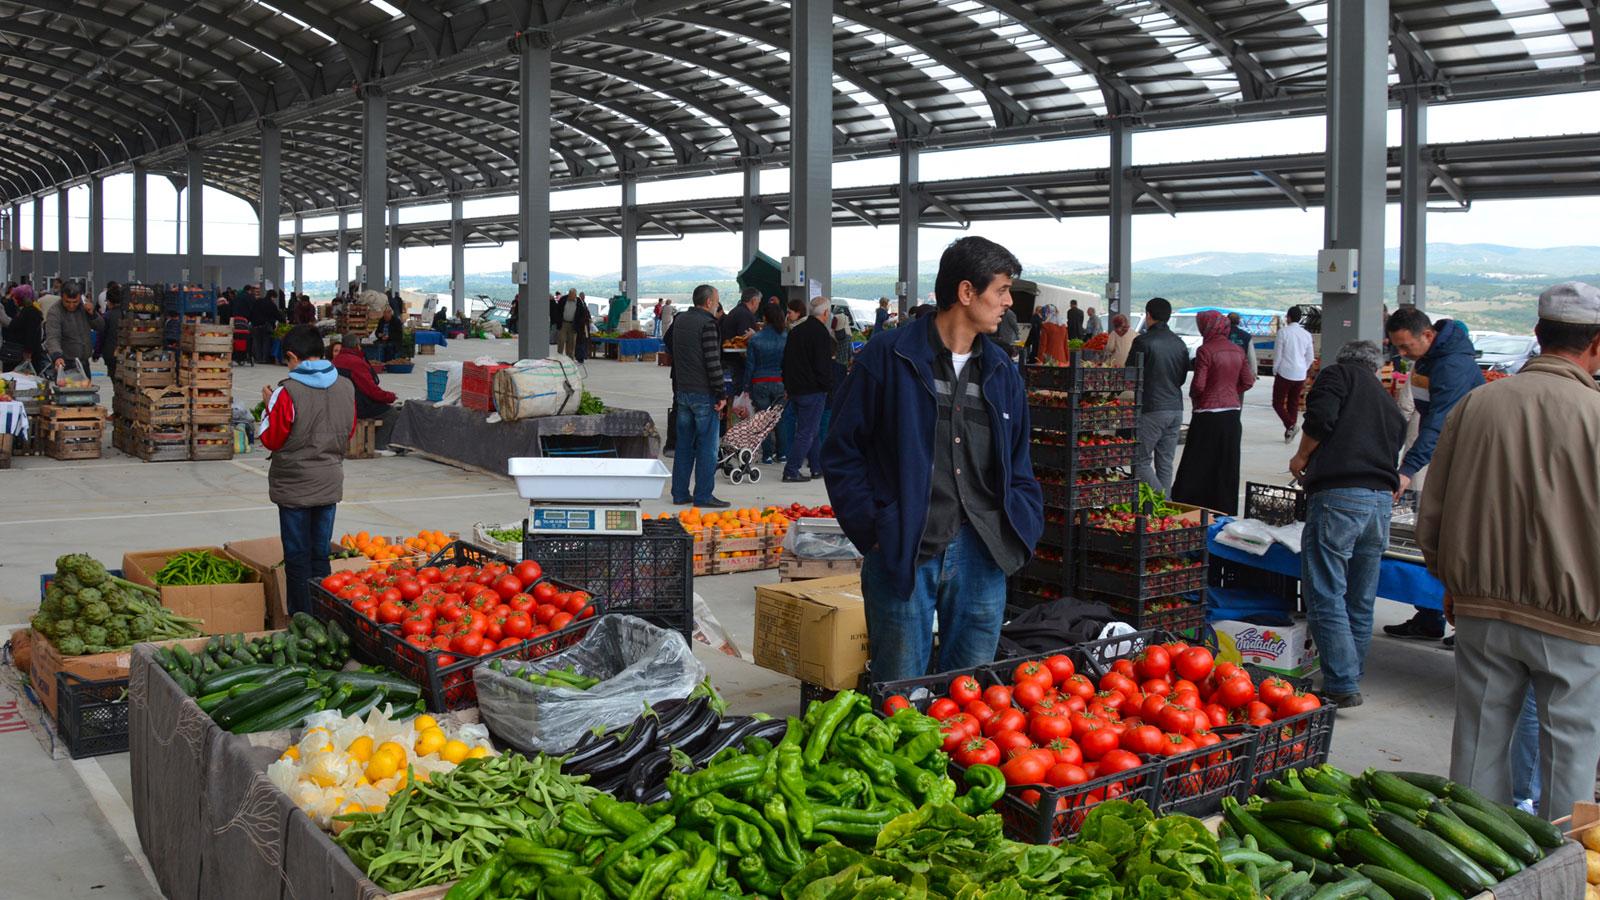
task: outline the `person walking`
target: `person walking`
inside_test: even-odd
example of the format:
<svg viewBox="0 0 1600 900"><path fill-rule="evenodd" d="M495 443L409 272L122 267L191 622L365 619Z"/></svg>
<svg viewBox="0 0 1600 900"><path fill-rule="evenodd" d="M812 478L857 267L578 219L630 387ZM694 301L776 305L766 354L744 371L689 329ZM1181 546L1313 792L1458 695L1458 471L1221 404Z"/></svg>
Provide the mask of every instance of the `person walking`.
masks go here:
<svg viewBox="0 0 1600 900"><path fill-rule="evenodd" d="M1030 318L1029 331L1024 340L1022 351L1022 363L1031 365L1038 363L1042 336L1042 328L1046 321L1045 308L1036 305Z"/></svg>
<svg viewBox="0 0 1600 900"><path fill-rule="evenodd" d="M1085 316L1083 310L1079 308L1077 300L1069 300L1069 308L1066 314L1066 321L1069 341L1082 341L1085 336L1084 326Z"/></svg>
<svg viewBox="0 0 1600 900"><path fill-rule="evenodd" d="M771 408L784 400L782 370L784 353L787 342L785 310L777 304L768 304L762 308L764 327L750 338L747 344L746 368L749 376L749 391L754 411L763 411ZM763 440L761 446L761 460L763 464L772 464L776 459L786 456L787 445L779 428L774 428Z"/></svg>
<svg viewBox="0 0 1600 900"><path fill-rule="evenodd" d="M692 293L692 308L678 316L667 334L667 345L672 355L671 377L674 387L676 445L674 451L672 477L672 502L677 505L693 504L707 508L728 508L731 504L715 497L713 492L720 432L718 414L728 402L723 395L723 376L717 322L711 310L719 306L718 292L713 286L701 284ZM690 491L691 474L695 492Z"/></svg>
<svg viewBox="0 0 1600 900"><path fill-rule="evenodd" d="M1600 492L1600 391L1593 377L1600 368L1600 288L1571 281L1548 289L1540 296L1535 334L1543 351L1517 374L1459 397L1433 450L1418 512L1417 538L1428 568L1444 585L1444 613L1456 628L1456 706L1449 776L1500 803L1513 801L1509 748L1528 686L1535 692L1539 729L1539 816L1550 820L1571 811L1574 801L1592 799L1600 750L1600 624L1600 528L1592 507ZM1439 400L1432 386L1429 401Z"/></svg>
<svg viewBox="0 0 1600 900"><path fill-rule="evenodd" d="M559 303L558 352L573 359L577 356L578 318L584 306L575 289L570 289L565 297Z"/></svg>
<svg viewBox="0 0 1600 900"><path fill-rule="evenodd" d="M1113 368L1125 367L1137 335L1132 331L1130 322L1126 315L1117 313L1111 316L1111 325L1105 350L1106 358Z"/></svg>
<svg viewBox="0 0 1600 900"><path fill-rule="evenodd" d="M260 443L271 452L268 476L269 497L278 508L287 587L288 614L311 611L308 581L329 575L328 549L331 543L337 504L342 498L343 477L342 466L356 420L355 388L349 379L340 379L333 364L324 359L323 343L315 326L296 326L285 335L282 348L289 375L276 386L263 385L262 396L266 409Z"/></svg>
<svg viewBox="0 0 1600 900"><path fill-rule="evenodd" d="M1259 372L1258 363L1252 335L1242 327L1242 319L1239 313L1231 312L1226 315L1229 325L1228 339L1246 353L1247 362L1251 372L1255 373Z"/></svg>
<svg viewBox="0 0 1600 900"><path fill-rule="evenodd" d="M1301 395L1314 358L1314 342L1311 334L1300 322L1303 316L1300 306L1288 308L1285 314L1285 324L1279 328L1275 340L1273 363L1274 378L1272 400L1273 410L1284 426L1284 439L1286 443L1292 440L1297 430Z"/></svg>
<svg viewBox="0 0 1600 900"><path fill-rule="evenodd" d="M105 310L103 314L104 326L98 333L97 355L105 365L108 379L115 381L115 374L117 366L118 331L120 322L124 314L124 300L121 286L115 282L110 282L103 294Z"/></svg>
<svg viewBox="0 0 1600 900"><path fill-rule="evenodd" d="M875 335L887 328L890 318L890 303L889 299L885 297L881 297L877 308L874 314L873 334Z"/></svg>
<svg viewBox="0 0 1600 900"><path fill-rule="evenodd" d="M1145 304L1147 329L1133 340L1129 354L1142 365L1144 398L1142 414L1139 419L1135 472L1139 481L1163 492L1171 492L1174 480L1174 459L1181 429L1184 406L1182 389L1191 365L1187 345L1167 326L1172 310L1170 302L1157 296Z"/></svg>
<svg viewBox="0 0 1600 900"><path fill-rule="evenodd" d="M782 477L783 482L804 482L821 476L824 470L821 460L821 421L827 399L834 386L834 367L835 339L824 322L830 313L831 302L825 297L815 297L808 304L809 315L793 327L788 336L782 360L782 377L789 404L795 411L795 437L791 444ZM803 463L809 465L809 475L801 475L800 468Z"/></svg>
<svg viewBox="0 0 1600 900"><path fill-rule="evenodd" d="M93 353L93 332L105 329L105 322L101 316L94 314L82 294L82 288L78 282L69 279L62 285L60 300L51 306L44 316L44 350L53 364L55 373L62 373L69 364L76 364L86 379L92 377L90 364Z"/></svg>
<svg viewBox="0 0 1600 900"><path fill-rule="evenodd" d="M1388 544L1393 491L1399 486L1397 462L1405 436L1406 422L1376 374L1383 364L1382 349L1373 341L1354 341L1341 348L1334 364L1322 369L1307 399L1304 434L1288 469L1302 483L1309 497L1302 543L1301 571L1311 631L1322 658L1323 693L1342 709L1361 705L1360 685L1370 641L1380 562Z"/></svg>
<svg viewBox="0 0 1600 900"><path fill-rule="evenodd" d="M1432 323L1424 312L1410 305L1396 310L1384 324L1391 343L1402 355L1416 363L1409 379L1413 402L1419 421L1416 436L1400 463L1400 493L1414 486L1423 490L1429 466L1449 412L1471 391L1486 384L1467 330L1461 323L1447 318ZM1433 641L1444 637L1445 616L1438 610L1417 608L1410 621L1383 627L1386 634L1400 638Z"/></svg>
<svg viewBox="0 0 1600 900"><path fill-rule="evenodd" d="M1095 309L1091 306L1087 311L1084 329L1084 336L1086 340L1100 334L1103 330L1102 322Z"/></svg>
<svg viewBox="0 0 1600 900"><path fill-rule="evenodd" d="M937 672L992 662L1005 612L1006 579L1026 564L1043 529L1043 497L1029 458L1030 418L1019 370L988 336L1011 303L1010 285L1022 268L1014 255L996 243L974 235L952 243L942 255L936 281L937 311L869 342L843 384L823 456L829 498L845 534L864 555L861 583L867 622L870 678L879 683L928 673L938 630Z"/></svg>
<svg viewBox="0 0 1600 900"><path fill-rule="evenodd" d="M1242 395L1254 384L1256 376L1242 350L1229 339L1229 320L1219 312L1209 310L1199 313L1196 321L1205 340L1196 353L1190 390L1193 412L1183 456L1170 493L1172 500L1208 508L1231 516L1237 513L1242 430Z"/></svg>

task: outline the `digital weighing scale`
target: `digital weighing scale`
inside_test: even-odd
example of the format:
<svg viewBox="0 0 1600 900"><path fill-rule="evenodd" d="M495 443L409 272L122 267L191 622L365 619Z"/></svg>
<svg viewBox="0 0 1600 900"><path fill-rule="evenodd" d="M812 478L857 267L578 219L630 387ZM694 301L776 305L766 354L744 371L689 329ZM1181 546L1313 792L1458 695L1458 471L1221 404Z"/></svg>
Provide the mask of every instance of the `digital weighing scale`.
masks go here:
<svg viewBox="0 0 1600 900"><path fill-rule="evenodd" d="M509 474L516 480L520 496L530 501L524 533L554 535L642 535L641 501L660 497L671 474L660 460L648 459L513 458L508 463Z"/></svg>

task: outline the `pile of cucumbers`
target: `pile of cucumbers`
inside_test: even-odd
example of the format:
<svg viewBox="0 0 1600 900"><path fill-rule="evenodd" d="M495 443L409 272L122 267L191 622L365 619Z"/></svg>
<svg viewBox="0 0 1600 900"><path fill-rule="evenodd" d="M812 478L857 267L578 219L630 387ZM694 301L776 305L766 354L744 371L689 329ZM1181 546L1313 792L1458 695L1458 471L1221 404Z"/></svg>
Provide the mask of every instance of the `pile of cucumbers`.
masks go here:
<svg viewBox="0 0 1600 900"><path fill-rule="evenodd" d="M234 733L250 733L296 727L314 712L336 708L342 716L363 715L384 703L421 712L425 708L419 685L378 667L342 672L350 656L350 639L335 622L320 623L303 613L296 613L287 630L247 640L242 634L212 636L204 647L192 652L177 644L156 649L157 661L188 695L221 726Z"/></svg>
<svg viewBox="0 0 1600 900"><path fill-rule="evenodd" d="M1545 851L1559 847L1565 839L1559 829L1545 820L1491 800L1465 786L1431 774L1368 770L1357 778L1328 764L1286 774L1261 786L1263 795L1244 804L1224 799L1222 839L1227 860L1243 868L1257 881L1259 893L1273 900L1340 900L1364 897L1376 900L1462 900L1480 893L1543 858Z"/></svg>

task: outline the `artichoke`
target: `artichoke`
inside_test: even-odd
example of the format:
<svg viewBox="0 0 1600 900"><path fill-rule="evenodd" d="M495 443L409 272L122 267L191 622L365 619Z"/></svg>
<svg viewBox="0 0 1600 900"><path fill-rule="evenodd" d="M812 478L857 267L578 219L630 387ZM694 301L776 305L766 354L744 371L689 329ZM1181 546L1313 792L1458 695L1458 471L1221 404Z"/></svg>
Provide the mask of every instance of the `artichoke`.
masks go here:
<svg viewBox="0 0 1600 900"><path fill-rule="evenodd" d="M57 648L64 655L70 656L83 655L86 649L85 642L81 639L75 636L70 636L57 642Z"/></svg>
<svg viewBox="0 0 1600 900"><path fill-rule="evenodd" d="M75 594L80 604L86 604L103 600L102 592L95 588L89 587L85 587Z"/></svg>
<svg viewBox="0 0 1600 900"><path fill-rule="evenodd" d="M75 618L79 615L81 607L78 599L74 596L68 595L61 599L59 607L59 616L63 618Z"/></svg>
<svg viewBox="0 0 1600 900"><path fill-rule="evenodd" d="M78 577L71 571L59 573L53 584L58 587L62 592L70 594L75 594L82 590L84 586Z"/></svg>
<svg viewBox="0 0 1600 900"><path fill-rule="evenodd" d="M106 629L107 637L107 645L111 647L118 648L126 647L131 645L130 635L128 630L124 627L118 626L114 626Z"/></svg>
<svg viewBox="0 0 1600 900"><path fill-rule="evenodd" d="M100 624L110 617L111 613L108 605L103 601L97 601L80 605L80 618L91 624Z"/></svg>
<svg viewBox="0 0 1600 900"><path fill-rule="evenodd" d="M53 621L47 631L54 636L59 637L63 637L77 632L77 622L72 619L61 619Z"/></svg>
<svg viewBox="0 0 1600 900"><path fill-rule="evenodd" d="M133 641L142 641L148 638L152 632L152 626L150 621L144 617L135 617L129 620L128 632Z"/></svg>
<svg viewBox="0 0 1600 900"><path fill-rule="evenodd" d="M84 585L93 586L101 585L109 579L109 573L102 563L92 557L80 554L81 559L77 560L74 570L78 578Z"/></svg>
<svg viewBox="0 0 1600 900"><path fill-rule="evenodd" d="M90 625L83 629L78 636L81 637L84 644L95 646L103 646L107 645L108 634L106 629L99 625Z"/></svg>

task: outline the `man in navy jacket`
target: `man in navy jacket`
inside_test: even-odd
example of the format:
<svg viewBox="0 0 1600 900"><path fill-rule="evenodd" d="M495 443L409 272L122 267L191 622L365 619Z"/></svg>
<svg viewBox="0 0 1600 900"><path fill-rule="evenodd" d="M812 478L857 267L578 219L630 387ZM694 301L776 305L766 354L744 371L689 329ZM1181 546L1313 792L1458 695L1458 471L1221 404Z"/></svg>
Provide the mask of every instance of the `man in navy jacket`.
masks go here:
<svg viewBox="0 0 1600 900"><path fill-rule="evenodd" d="M998 345L982 336L994 334L1011 302L1010 285L1022 266L1006 248L978 236L953 242L943 253L936 282L937 313L873 336L839 389L823 454L823 470L833 508L844 531L865 557L862 573L872 681L886 681L921 675L929 670L935 623L940 636L936 672L992 662L1004 613L1007 577L1027 562L1043 529L1042 492L1032 470L1029 452L1030 425L1025 393L1017 368Z"/></svg>

